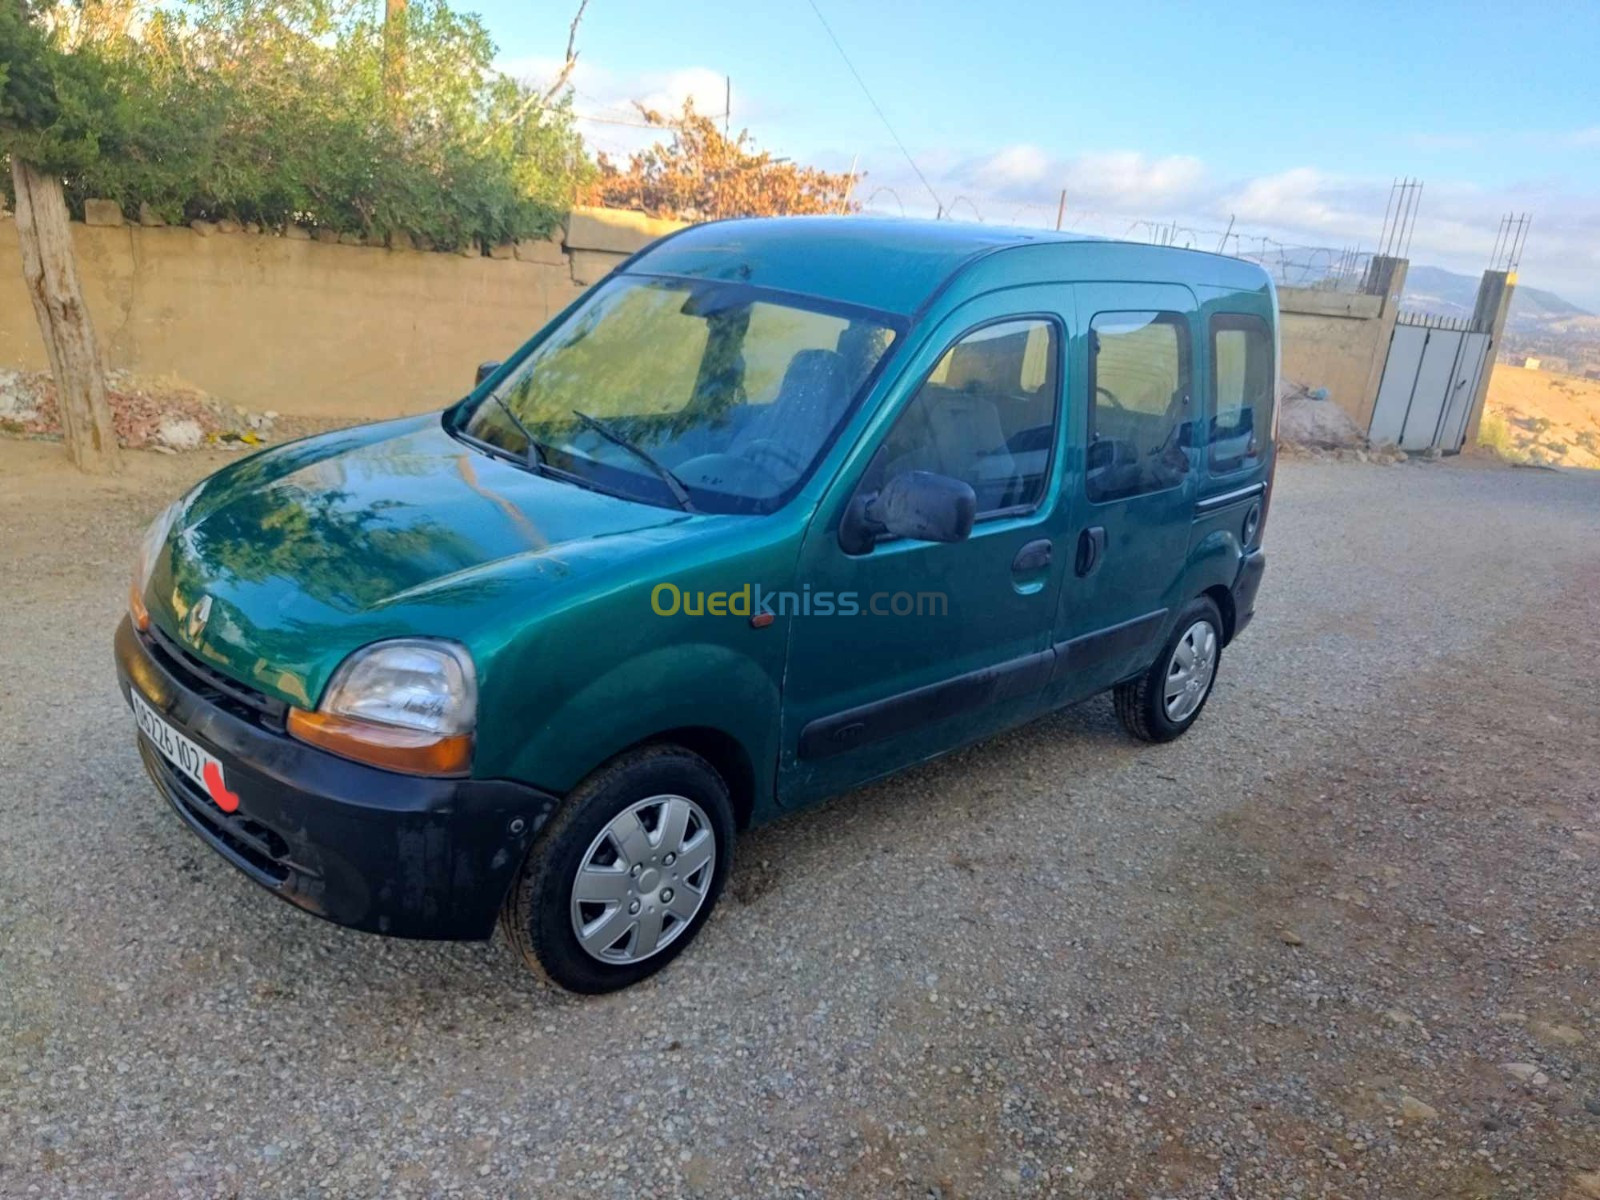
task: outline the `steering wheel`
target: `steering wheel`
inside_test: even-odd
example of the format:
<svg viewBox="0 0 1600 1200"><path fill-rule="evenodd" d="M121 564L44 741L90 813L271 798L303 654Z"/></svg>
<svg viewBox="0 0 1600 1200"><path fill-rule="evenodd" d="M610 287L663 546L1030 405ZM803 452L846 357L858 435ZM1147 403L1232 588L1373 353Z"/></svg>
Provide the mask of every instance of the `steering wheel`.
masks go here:
<svg viewBox="0 0 1600 1200"><path fill-rule="evenodd" d="M1105 395L1110 401L1113 407L1120 411L1128 411L1115 394L1105 387L1096 385L1096 391L1097 395Z"/></svg>
<svg viewBox="0 0 1600 1200"><path fill-rule="evenodd" d="M765 460L789 469L794 475L798 475L804 468L805 464L798 453L791 448L773 439L761 438L752 441L739 450L739 455L758 465L766 466Z"/></svg>

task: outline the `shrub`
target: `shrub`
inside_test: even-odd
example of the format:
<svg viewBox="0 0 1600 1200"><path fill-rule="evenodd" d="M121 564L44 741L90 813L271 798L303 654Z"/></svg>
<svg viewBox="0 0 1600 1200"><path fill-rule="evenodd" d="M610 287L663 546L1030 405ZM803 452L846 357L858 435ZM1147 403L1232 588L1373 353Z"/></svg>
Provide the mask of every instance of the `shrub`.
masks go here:
<svg viewBox="0 0 1600 1200"><path fill-rule="evenodd" d="M545 104L537 93L492 69L494 47L478 18L453 11L445 0L415 0L387 27L367 0L186 0L154 9L136 37L113 29L80 40L63 60L104 83L104 102L50 122L51 147L17 147L66 176L69 201L77 211L91 195L117 200L130 217L144 204L168 221L226 217L278 227L294 223L377 239L399 231L447 248L544 234L559 222L590 168L566 103ZM51 32L61 42L75 29L58 15Z"/></svg>
<svg viewBox="0 0 1600 1200"><path fill-rule="evenodd" d="M639 106L645 121L670 133L670 139L631 156L625 169L603 154L598 155L598 174L586 193L589 203L640 210L654 216L692 220L708 220L741 216L770 216L845 212L859 208L849 200L857 176L830 173L773 159L768 152L758 152L747 130L732 138L723 135L711 118L698 114L688 99L680 113L670 116Z"/></svg>

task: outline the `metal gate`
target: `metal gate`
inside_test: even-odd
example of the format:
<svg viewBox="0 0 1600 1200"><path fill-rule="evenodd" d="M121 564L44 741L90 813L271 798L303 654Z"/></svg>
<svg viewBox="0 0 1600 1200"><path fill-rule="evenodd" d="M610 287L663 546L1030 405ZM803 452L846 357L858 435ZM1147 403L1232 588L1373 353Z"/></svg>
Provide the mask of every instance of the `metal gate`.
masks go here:
<svg viewBox="0 0 1600 1200"><path fill-rule="evenodd" d="M1435 448L1452 453L1461 449L1472 400L1483 372L1488 369L1489 333L1476 331L1469 322L1401 314L1395 326L1369 429L1369 439L1374 445L1392 443L1409 452Z"/></svg>

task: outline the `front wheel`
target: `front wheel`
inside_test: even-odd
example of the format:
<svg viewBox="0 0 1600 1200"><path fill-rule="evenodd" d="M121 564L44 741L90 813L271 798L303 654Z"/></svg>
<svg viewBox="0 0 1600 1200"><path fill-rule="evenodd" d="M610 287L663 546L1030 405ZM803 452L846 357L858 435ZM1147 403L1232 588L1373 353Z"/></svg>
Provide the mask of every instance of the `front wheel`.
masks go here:
<svg viewBox="0 0 1600 1200"><path fill-rule="evenodd" d="M731 865L735 821L726 783L705 760L677 746L646 747L615 760L578 786L532 848L508 896L501 920L511 941L528 963L564 988L583 993L603 993L625 987L656 972L687 947L714 907Z"/></svg>
<svg viewBox="0 0 1600 1200"><path fill-rule="evenodd" d="M1209 598L1199 598L1184 608L1167 643L1145 675L1116 686L1114 696L1117 715L1130 734L1147 742L1169 742L1184 733L1197 720L1211 693L1220 663L1223 627L1218 608Z"/></svg>

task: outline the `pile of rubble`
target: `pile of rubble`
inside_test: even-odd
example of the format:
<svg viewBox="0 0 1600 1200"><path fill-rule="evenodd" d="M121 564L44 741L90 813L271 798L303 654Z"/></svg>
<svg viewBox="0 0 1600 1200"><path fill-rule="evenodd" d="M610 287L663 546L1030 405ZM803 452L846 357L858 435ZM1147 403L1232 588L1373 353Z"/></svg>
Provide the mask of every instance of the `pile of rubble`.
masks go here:
<svg viewBox="0 0 1600 1200"><path fill-rule="evenodd" d="M1387 465L1405 462L1413 456L1393 444L1374 445L1339 406L1330 399L1325 388L1312 388L1284 380L1279 395L1278 450L1287 457L1366 462ZM1440 457L1438 449L1430 449L1418 457L1433 459Z"/></svg>
<svg viewBox="0 0 1600 1200"><path fill-rule="evenodd" d="M197 389L170 381L140 379L116 370L106 376L107 395L118 440L123 447L170 453L203 449L250 449L271 440L278 413L252 413L227 405ZM0 369L0 433L29 438L56 439L61 433L54 382L48 373Z"/></svg>

